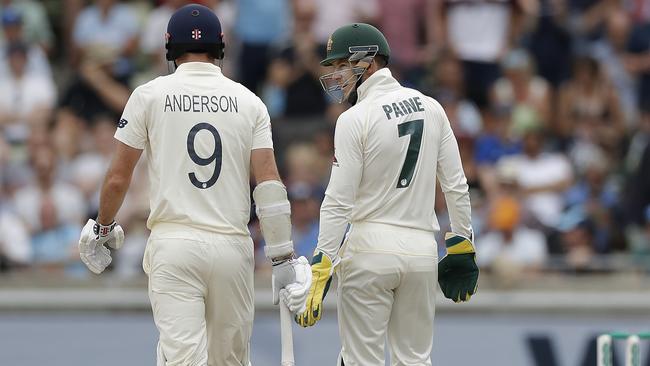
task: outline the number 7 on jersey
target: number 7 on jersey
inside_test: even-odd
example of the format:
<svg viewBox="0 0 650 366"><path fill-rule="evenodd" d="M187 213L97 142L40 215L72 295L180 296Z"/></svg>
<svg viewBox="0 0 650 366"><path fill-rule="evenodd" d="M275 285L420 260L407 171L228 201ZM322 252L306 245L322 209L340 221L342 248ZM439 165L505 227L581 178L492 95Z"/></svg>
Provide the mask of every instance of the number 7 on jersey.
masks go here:
<svg viewBox="0 0 650 366"><path fill-rule="evenodd" d="M405 159L399 177L396 188L405 188L409 186L413 177L419 154L422 138L424 119L418 119L405 122L398 125L398 132L399 138L410 134L410 139Z"/></svg>

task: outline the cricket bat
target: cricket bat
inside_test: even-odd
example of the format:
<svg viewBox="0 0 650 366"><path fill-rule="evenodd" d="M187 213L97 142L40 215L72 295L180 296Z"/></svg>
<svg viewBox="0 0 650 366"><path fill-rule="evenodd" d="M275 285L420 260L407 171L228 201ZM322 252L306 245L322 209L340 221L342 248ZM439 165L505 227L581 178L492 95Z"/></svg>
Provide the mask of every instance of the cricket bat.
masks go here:
<svg viewBox="0 0 650 366"><path fill-rule="evenodd" d="M280 312L281 334L281 366L295 366L293 348L292 323L292 316L291 312L285 303L281 299L280 304Z"/></svg>

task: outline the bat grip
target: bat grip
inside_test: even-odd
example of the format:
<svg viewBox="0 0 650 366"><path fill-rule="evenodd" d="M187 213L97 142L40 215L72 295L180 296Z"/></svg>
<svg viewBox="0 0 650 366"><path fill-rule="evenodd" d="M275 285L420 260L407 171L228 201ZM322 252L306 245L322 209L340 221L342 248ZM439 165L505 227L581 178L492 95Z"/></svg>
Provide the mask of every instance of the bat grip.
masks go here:
<svg viewBox="0 0 650 366"><path fill-rule="evenodd" d="M292 316L291 312L288 308L284 301L280 300L280 312L281 334L281 366L294 366L295 364L293 350L292 321Z"/></svg>

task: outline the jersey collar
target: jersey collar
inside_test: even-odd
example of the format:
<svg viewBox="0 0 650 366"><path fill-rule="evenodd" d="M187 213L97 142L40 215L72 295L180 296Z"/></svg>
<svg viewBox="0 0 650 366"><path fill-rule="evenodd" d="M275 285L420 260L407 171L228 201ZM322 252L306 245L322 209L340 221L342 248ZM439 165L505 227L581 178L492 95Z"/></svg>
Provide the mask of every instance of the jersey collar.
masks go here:
<svg viewBox="0 0 650 366"><path fill-rule="evenodd" d="M183 72L181 73L190 72L197 72L195 71L204 72L212 72L221 73L220 67L211 63L205 62L187 62L182 64L177 67L176 72Z"/></svg>
<svg viewBox="0 0 650 366"><path fill-rule="evenodd" d="M357 90L358 96L358 100L360 101L366 98L370 95L390 91L400 87L399 83L392 75L392 74L388 68L383 68L378 70L360 85Z"/></svg>

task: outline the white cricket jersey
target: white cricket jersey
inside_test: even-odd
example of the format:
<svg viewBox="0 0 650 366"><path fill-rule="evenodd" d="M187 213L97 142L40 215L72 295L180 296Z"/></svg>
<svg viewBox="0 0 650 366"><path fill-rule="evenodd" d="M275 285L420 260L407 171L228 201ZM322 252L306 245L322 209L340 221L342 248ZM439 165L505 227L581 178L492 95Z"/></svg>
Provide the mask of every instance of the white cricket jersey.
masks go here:
<svg viewBox="0 0 650 366"><path fill-rule="evenodd" d="M317 248L335 260L348 223L377 223L432 232L440 229L434 211L436 176L440 183L447 202L453 232L471 238L469 193L456 141L445 113L439 103L415 90L402 87L392 76L388 68L382 68L372 75L358 87L358 103L340 116L337 122L335 134L335 157L330 180L321 210L320 233Z"/></svg>
<svg viewBox="0 0 650 366"><path fill-rule="evenodd" d="M181 64L173 74L157 78L135 89L128 101L115 134L116 139L134 148L146 150L149 158L150 192L151 211L146 225L151 229L161 223L182 225L224 234L237 234L250 235L247 228L250 212L250 163L251 149L272 148L270 120L266 107L259 98L243 86L225 77L219 67L208 63L193 62Z"/></svg>

